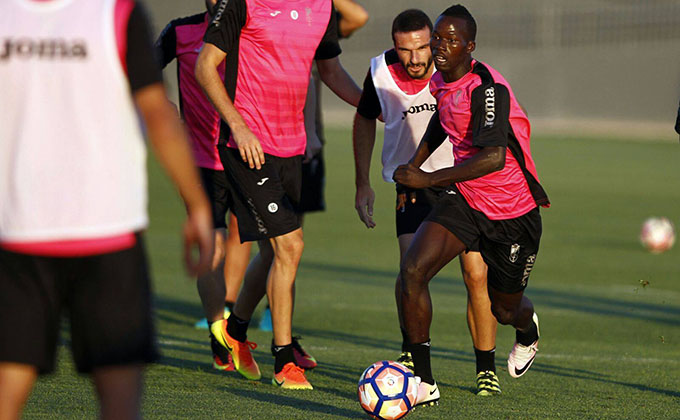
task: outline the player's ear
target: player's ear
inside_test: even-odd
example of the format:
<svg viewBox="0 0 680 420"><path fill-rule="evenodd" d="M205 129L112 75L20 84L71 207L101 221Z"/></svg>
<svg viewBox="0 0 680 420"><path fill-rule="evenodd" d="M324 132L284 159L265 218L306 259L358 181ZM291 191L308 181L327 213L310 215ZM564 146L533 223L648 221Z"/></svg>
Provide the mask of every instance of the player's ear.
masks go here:
<svg viewBox="0 0 680 420"><path fill-rule="evenodd" d="M471 54L476 48L476 42L474 41L469 41L466 47L466 53Z"/></svg>

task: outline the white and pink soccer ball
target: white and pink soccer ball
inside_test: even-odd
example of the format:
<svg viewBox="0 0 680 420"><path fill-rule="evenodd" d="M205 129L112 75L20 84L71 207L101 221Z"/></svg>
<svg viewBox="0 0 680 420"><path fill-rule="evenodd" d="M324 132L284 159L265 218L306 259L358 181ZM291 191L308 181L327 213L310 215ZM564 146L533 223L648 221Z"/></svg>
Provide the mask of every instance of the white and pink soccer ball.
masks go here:
<svg viewBox="0 0 680 420"><path fill-rule="evenodd" d="M652 253L661 253L671 248L675 241L675 230L673 224L668 218L662 217L651 217L644 222L641 229L640 240L643 246Z"/></svg>
<svg viewBox="0 0 680 420"><path fill-rule="evenodd" d="M373 418L381 420L394 420L403 418L414 406L418 390L418 385L412 372L401 364L393 361L381 361L373 364L364 371L360 378L358 386L358 396L361 407Z"/></svg>

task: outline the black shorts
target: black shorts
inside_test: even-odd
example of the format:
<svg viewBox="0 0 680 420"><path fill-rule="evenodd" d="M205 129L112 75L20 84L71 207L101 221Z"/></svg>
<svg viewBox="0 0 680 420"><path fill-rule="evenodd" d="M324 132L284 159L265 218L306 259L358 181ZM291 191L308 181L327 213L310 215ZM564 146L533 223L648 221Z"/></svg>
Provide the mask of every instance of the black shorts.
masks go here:
<svg viewBox="0 0 680 420"><path fill-rule="evenodd" d="M407 195L406 205L400 210L396 210L396 232L398 237L404 234L411 234L415 233L419 226L426 218L438 200L439 196L444 190L440 188L424 188L426 189L411 190L416 192L416 202L412 204ZM398 204L398 196L397 201Z"/></svg>
<svg viewBox="0 0 680 420"><path fill-rule="evenodd" d="M151 310L151 296L149 274L141 236L137 234L137 242L132 248L108 254L74 258L41 257L14 253L0 249L0 338L0 361L36 366L40 373L53 372L62 312L70 319L72 355L79 372L86 373L98 367L154 362L158 357Z"/></svg>
<svg viewBox="0 0 680 420"><path fill-rule="evenodd" d="M301 156L296 156L285 158L265 154L265 163L260 170L250 169L247 163L242 160L238 149L228 147L220 145L218 149L233 196L233 211L237 218L241 242L255 241L280 236L300 228L300 222L297 210L299 204L301 187Z"/></svg>
<svg viewBox="0 0 680 420"><path fill-rule="evenodd" d="M324 187L325 189L325 168L323 154L320 152L307 162L302 162L301 198L297 210L300 213L312 212L325 210Z"/></svg>
<svg viewBox="0 0 680 420"><path fill-rule="evenodd" d="M447 188L426 220L440 224L449 230L471 250L478 249L488 267L488 284L497 290L506 293L516 293L525 289L538 252L542 228L540 213L538 207L517 218L505 220L491 220L483 213L472 208L454 186Z"/></svg>
<svg viewBox="0 0 680 420"><path fill-rule="evenodd" d="M213 224L215 229L226 228L226 215L229 209L233 208L233 200L231 191L224 171L205 168L199 168L202 184L211 204L213 217Z"/></svg>

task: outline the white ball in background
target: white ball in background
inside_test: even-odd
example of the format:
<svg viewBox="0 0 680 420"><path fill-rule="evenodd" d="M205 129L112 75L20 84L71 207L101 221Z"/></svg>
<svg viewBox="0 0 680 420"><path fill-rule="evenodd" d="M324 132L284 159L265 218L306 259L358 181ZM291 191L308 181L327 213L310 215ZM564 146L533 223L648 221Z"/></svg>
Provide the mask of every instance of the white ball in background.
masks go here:
<svg viewBox="0 0 680 420"><path fill-rule="evenodd" d="M650 217L643 223L640 235L640 240L643 246L652 253L661 253L671 248L675 241L675 230L673 224L668 218L662 217Z"/></svg>

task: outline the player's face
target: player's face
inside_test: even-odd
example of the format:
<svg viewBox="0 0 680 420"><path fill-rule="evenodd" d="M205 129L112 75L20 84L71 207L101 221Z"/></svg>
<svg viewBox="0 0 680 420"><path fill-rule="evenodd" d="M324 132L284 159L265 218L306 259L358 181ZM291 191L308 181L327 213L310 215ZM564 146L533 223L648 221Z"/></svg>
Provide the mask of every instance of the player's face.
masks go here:
<svg viewBox="0 0 680 420"><path fill-rule="evenodd" d="M407 74L412 78L417 79L421 79L429 76L432 65L432 55L429 44L431 32L427 26L419 30L408 32L398 32L394 33L394 46L400 61L406 70Z"/></svg>
<svg viewBox="0 0 680 420"><path fill-rule="evenodd" d="M433 56L433 60L437 70L441 72L446 82L457 80L469 71L469 65L471 61L471 54L475 47L475 41L469 41L466 26L466 21L462 18L446 16L440 16L435 23L434 30L430 42L431 51Z"/></svg>
<svg viewBox="0 0 680 420"><path fill-rule="evenodd" d="M205 0L205 5L208 12L212 14L212 12L217 2L217 0Z"/></svg>

